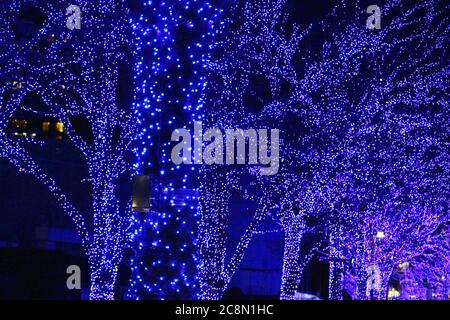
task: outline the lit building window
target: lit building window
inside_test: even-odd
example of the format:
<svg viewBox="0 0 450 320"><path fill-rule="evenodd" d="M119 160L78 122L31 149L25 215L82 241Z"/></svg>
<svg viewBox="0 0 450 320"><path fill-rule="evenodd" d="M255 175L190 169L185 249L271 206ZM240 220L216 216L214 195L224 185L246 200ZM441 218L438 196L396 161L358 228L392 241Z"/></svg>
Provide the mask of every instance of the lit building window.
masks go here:
<svg viewBox="0 0 450 320"><path fill-rule="evenodd" d="M11 122L12 124L15 128L26 129L28 124L29 123L25 120L23 120L13 119Z"/></svg>
<svg viewBox="0 0 450 320"><path fill-rule="evenodd" d="M45 132L49 132L50 124L50 122L43 122L42 125L42 131Z"/></svg>
<svg viewBox="0 0 450 320"><path fill-rule="evenodd" d="M57 122L56 125L56 131L59 133L63 133L64 131L64 124L61 122Z"/></svg>

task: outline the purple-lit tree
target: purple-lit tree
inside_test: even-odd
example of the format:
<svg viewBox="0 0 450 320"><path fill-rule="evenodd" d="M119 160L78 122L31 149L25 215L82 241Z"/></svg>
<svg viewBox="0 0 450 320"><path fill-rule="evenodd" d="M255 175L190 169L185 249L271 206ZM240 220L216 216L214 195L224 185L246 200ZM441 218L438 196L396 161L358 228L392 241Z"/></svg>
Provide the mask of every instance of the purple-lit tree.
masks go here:
<svg viewBox="0 0 450 320"><path fill-rule="evenodd" d="M423 300L427 299L438 300L444 300L448 299L450 292L450 280L448 276L450 273L450 265L448 262L448 257L450 253L450 245L448 240L450 236L448 226L441 226L445 230L440 230L439 235L435 235L428 242L424 250L410 259L408 262L400 264L396 272L398 276L400 284L400 294L399 299L410 300Z"/></svg>
<svg viewBox="0 0 450 320"><path fill-rule="evenodd" d="M343 250L344 256L347 260L351 261L351 265L346 276L353 280L353 295L359 299L385 299L394 274L405 265L412 265L416 266L407 272L410 274L416 272L422 275L427 271L435 270L421 280L434 278L447 268L448 261L445 257L448 253L448 240L448 231L445 226L445 219L448 220L443 207L439 208L441 205L423 208L417 203L405 206L395 204L401 200L396 198L393 202L383 201L379 203L371 202L361 218L359 228L355 226L350 230L344 230L349 233L344 237L347 241ZM374 282L368 282L368 268L373 270L374 274L371 278ZM435 254L439 249L443 249L441 253Z"/></svg>
<svg viewBox="0 0 450 320"><path fill-rule="evenodd" d="M379 297L384 295L392 270L410 256L423 252L429 238L448 220L448 210L441 205L448 199L448 152L446 152L449 120L446 105L445 79L448 72L445 39L448 28L445 4L434 1L425 1L407 8L396 1L388 1L382 7L382 30L372 30L366 27L366 8L360 2L350 7L344 1L321 23L301 31L295 26L287 37L288 28L283 28L282 8L285 1L245 2L241 14L231 10L231 17L224 24L221 40L217 42L209 67L211 71L205 95L208 126L222 128L283 128L280 157L281 167L277 177L255 177L260 189L259 202L252 221L237 247L230 263L225 263L229 198L233 191L242 189L245 169L206 168L203 173L201 234L199 241L202 262L201 277L205 297L218 298L237 268L248 244L261 221L273 210L279 211L277 217L285 229L285 251L281 295L283 299L292 299L302 272L298 262L305 216L327 214L328 222L317 226L319 230L324 228L331 267L331 299L342 299L343 274L350 261L357 274L359 298L366 297L367 270L376 252L384 259ZM310 30L322 32L323 40L319 46L308 45ZM381 246L377 241L377 231L386 234ZM389 251L395 252L395 259L389 259Z"/></svg>
<svg viewBox="0 0 450 320"><path fill-rule="evenodd" d="M359 90L363 98L353 104L359 119L353 126L353 134L347 137L348 150L345 156L350 166L344 168L352 180L354 191L351 206L341 206L339 221L352 221L341 233L340 249L347 252L347 259L352 261L353 274L357 280L356 297L363 300L371 293L367 286L367 268L374 265L379 270L373 297L385 299L391 276L399 264L407 262L415 256L421 256L430 249L430 243L437 244L442 237L443 227L448 221L448 160L447 143L449 115L446 107L448 99L444 77L448 72L448 63L445 58L446 54L445 35L448 31L448 19L444 14L448 7L436 1L428 1L408 7L401 7L396 1L389 1L383 7L383 28L379 31L365 31L343 19L342 26L332 29L345 32L335 32L337 43L351 44L357 60L361 60L359 75L366 83L366 87ZM358 57L358 39L364 39L367 32L375 32L370 37L370 47L365 47Z"/></svg>
<svg viewBox="0 0 450 320"><path fill-rule="evenodd" d="M76 208L57 181L42 169L28 146L42 143L36 139L12 139L3 130L0 134L1 156L5 157L22 172L33 175L49 189L57 201L73 221L83 244L91 271L91 299L113 299L116 276L128 235L129 217L129 201L119 201L118 180L131 170L128 156L135 133L135 121L130 103L119 97L119 92L125 92L129 89L120 80L127 79L126 70L130 63L130 42L131 36L127 12L121 1L77 1L81 12L81 29L67 27L66 8L72 4L66 1L14 0L8 2L0 13L1 73L1 100L2 130L13 113L20 110L36 113L63 122L66 134L77 150L81 153L86 164L88 175L84 181L92 201L89 212L83 212ZM75 8L67 13L73 15ZM25 97L35 97L31 101Z"/></svg>

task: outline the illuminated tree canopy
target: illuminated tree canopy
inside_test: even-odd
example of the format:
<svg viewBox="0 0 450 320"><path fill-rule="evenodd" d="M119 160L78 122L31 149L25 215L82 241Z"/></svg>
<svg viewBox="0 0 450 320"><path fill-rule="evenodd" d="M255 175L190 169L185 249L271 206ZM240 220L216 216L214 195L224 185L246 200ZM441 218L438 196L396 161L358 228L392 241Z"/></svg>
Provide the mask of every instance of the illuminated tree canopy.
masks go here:
<svg viewBox="0 0 450 320"><path fill-rule="evenodd" d="M87 167L88 174L85 178L86 190L91 193L91 209L87 212L81 212L71 201L57 181L42 169L29 150L31 145L43 143L34 138L12 139L2 130L1 135L2 154L22 172L33 175L48 188L74 223L84 246L91 270L91 299L112 299L115 280L128 234L129 218L129 203L119 201L117 190L119 179L131 169L128 159L135 133L135 119L130 104L123 103L123 97L119 97L119 81L130 62L131 34L126 10L119 2L101 1L78 1L82 14L81 29L70 30L67 26L66 9L71 3L34 0L16 0L4 5L0 20L0 29L2 50L0 57L2 71L1 82L1 100L2 129L11 118L13 113L22 110L52 118L62 122L66 133L75 147L82 155ZM38 97L32 100L26 98L31 96Z"/></svg>
<svg viewBox="0 0 450 320"><path fill-rule="evenodd" d="M265 221L275 222L283 232L284 247L280 299L295 299L306 266L314 256L329 264L329 299L342 300L345 291L355 299L445 299L449 293L449 238L450 134L448 42L450 6L443 1L429 0L408 4L399 0L380 1L380 28L368 28L367 1L340 1L330 12L311 23L298 23L289 11L290 0L237 0L229 2L193 0L142 1L142 14L133 17L122 1L78 1L82 19L70 29L67 24L69 1L13 0L1 6L0 29L0 154L21 172L30 174L47 187L73 222L83 243L91 270L91 299L112 299L117 272L128 239L137 254L131 261L131 277L128 298L194 296L204 299L221 299L237 271L249 246ZM170 131L192 128L195 121L202 121L204 129L279 129L279 167L275 175L261 175L261 165L203 165L179 165L171 162ZM60 182L40 165L33 152L45 143L31 137L15 139L5 129L17 111L49 117L63 123L65 133L86 164L87 174L83 182L92 199L87 211L74 204ZM151 172L157 182L155 190L171 210L154 212L154 216L131 216L127 199L122 199L118 184L132 175ZM236 245L230 250L230 222L235 198L252 205L252 217ZM171 257L146 263L146 245ZM188 267L171 256L187 254ZM166 227L177 234L163 239L162 230ZM170 276L161 275L168 267Z"/></svg>

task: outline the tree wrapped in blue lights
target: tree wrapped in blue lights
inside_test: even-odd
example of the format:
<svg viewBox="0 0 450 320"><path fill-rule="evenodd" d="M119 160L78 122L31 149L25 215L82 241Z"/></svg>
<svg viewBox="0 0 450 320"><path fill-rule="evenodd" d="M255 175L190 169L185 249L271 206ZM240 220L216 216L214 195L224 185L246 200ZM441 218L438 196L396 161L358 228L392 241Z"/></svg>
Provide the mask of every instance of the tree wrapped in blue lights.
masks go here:
<svg viewBox="0 0 450 320"><path fill-rule="evenodd" d="M127 299L196 299L198 293L197 268L198 262L196 244L198 193L197 171L194 166L174 164L171 159L171 150L175 142L171 142L171 133L180 128L192 129L194 121L201 121L203 104L201 94L206 83L204 75L204 62L209 50L209 43L215 33L215 24L220 11L209 2L197 0L188 1L178 0L143 2L140 14L133 22L133 28L136 40L136 54L139 58L135 68L135 76L137 91L135 99L136 115L139 120L140 137L134 150L135 156L134 171L139 174L149 174L152 178L152 209L150 213L134 215L132 228L133 254L130 264L132 274L127 295Z"/></svg>
<svg viewBox="0 0 450 320"><path fill-rule="evenodd" d="M294 27L290 36L283 27L284 16L282 8L286 1L237 1L227 12L220 35L212 48L213 53L209 62L208 84L205 90L205 122L207 126L224 130L238 128L265 128L269 129L288 128L295 106L303 97L295 91L299 84L294 62L299 44L309 31ZM199 237L199 243L201 264L200 275L203 298L210 299L219 299L228 286L239 265L252 238L264 219L275 219L285 228L285 253L281 294L282 298L293 298L301 274L301 270L308 258L299 263L300 245L303 233L308 229L303 220L310 213L302 207L299 211L296 199L300 193L314 193L303 182L302 173L296 170L293 160L296 136L285 135L279 145L282 151L280 171L274 176L261 176L256 167L226 167L213 166L203 168L201 178L201 219ZM234 194L242 194L247 201L255 203L255 210L251 221L233 252L228 252L227 247L230 198Z"/></svg>
<svg viewBox="0 0 450 320"><path fill-rule="evenodd" d="M446 5L435 0L403 7L398 1L388 1L382 5L383 21L381 31L367 28L366 5L342 2L322 22L304 29L283 27L281 10L286 1L238 2L238 10L232 11L215 46L216 51L208 65L211 71L205 94L207 116L211 127L228 128L278 127L283 129L280 156L281 170L276 177L255 178L260 187L259 204L252 221L229 263L225 262L229 200L232 190L242 190L244 169L204 168L202 179L201 207L202 219L199 242L202 263L201 276L204 298L219 298L236 270L248 244L262 220L274 211L285 231L285 251L281 295L282 299L293 299L301 276L300 249L307 219L314 217L318 222L315 233L323 233L331 268L330 294L332 299L342 299L343 273L349 269L357 270L358 298L366 297L369 261L376 252L384 251L380 258L385 259L377 296L385 296L392 270L405 260L424 254L432 243L439 243L448 223L448 151L448 100L445 77L448 72L446 37L448 33L448 20L445 16ZM388 244L370 246L379 231L391 239ZM310 36L321 39L320 45L309 45ZM389 252L395 252L395 259L389 259Z"/></svg>
<svg viewBox="0 0 450 320"><path fill-rule="evenodd" d="M303 269L315 250L302 251L304 237L310 233L321 239L313 249L323 246L330 265L330 299L341 299L344 287L359 299L388 297L393 277L400 277L406 288L401 297L410 299L424 297L424 289L436 288L436 296L443 299L448 291L449 122L448 99L448 6L444 2L429 0L409 6L393 0L382 4L382 30L366 29L366 7L360 2L342 2L323 22L303 28L290 27L283 12L284 0L238 1L224 21L219 38L211 42L218 11L202 1L145 1L143 14L133 22L139 59L134 70L137 90L134 112L118 102L117 83L123 61L127 61L129 34L123 7L106 1L82 1L82 30L68 31L64 14L67 2L60 8L42 1L16 1L6 7L1 16L1 26L0 81L0 155L47 186L74 222L84 243L92 271L92 299L112 298L114 282L125 241L129 216L127 205L118 202L117 181L128 166L125 156L138 123L140 138L135 153L134 173L154 173L154 212L132 216L134 253L128 298L188 298L196 295L195 270L198 263L202 299L219 299L235 274L250 242L264 219L275 219L282 227L285 235L281 299L294 299ZM248 128L282 128L281 168L275 177L260 176L255 168L215 166L201 168L199 235L195 243L197 194L194 167L172 165L170 158L170 133L177 128L192 128L193 120L204 120L205 126L223 129ZM34 139L13 140L2 131L16 109L37 112L25 99L31 93L39 95L49 110L40 112L64 122L68 135L86 159L93 202L91 214L78 211L54 179L40 167L27 150L28 144L39 144ZM254 216L233 253L227 252L229 206L234 193L255 204ZM31 35L16 28L17 18L27 2L45 14L32 21ZM87 123L90 130L79 132L75 123ZM373 282L368 281L368 269L376 274Z"/></svg>
<svg viewBox="0 0 450 320"><path fill-rule="evenodd" d="M131 64L131 28L126 10L121 1L77 1L78 6L66 11L72 3L65 1L13 0L3 5L0 15L1 51L0 55L1 75L1 112L2 117L0 137L2 153L20 172L30 174L45 185L74 223L83 244L91 271L90 299L113 299L116 277L128 236L127 232L130 216L129 200L121 198L118 191L120 179L128 180L131 170L130 157L131 144L135 135L135 119L131 107L122 91L133 92L133 87L126 88L121 80L126 79L127 69ZM87 174L84 183L92 201L88 210L79 209L59 185L63 184L51 177L34 158L32 150L34 145L44 146L38 139L12 139L3 131L12 114L19 110L23 110L60 121L64 124L65 133L86 164ZM70 29L71 23L68 19L78 8L81 12L81 27L78 22Z"/></svg>
<svg viewBox="0 0 450 320"><path fill-rule="evenodd" d="M348 144L353 150L354 156L347 157L351 164L349 173L354 185L352 197L345 201L348 209L342 210L340 220L352 221L343 231L340 236L347 252L359 247L349 257L350 269L356 270L357 282L357 298L363 299L368 297L382 299L386 298L391 276L399 266L408 263L416 257L424 256L435 245L445 248L444 240L449 219L448 212L448 160L447 143L449 115L445 102L448 98L444 79L448 69L446 54L445 35L448 31L448 20L445 15L446 5L435 1L427 1L404 8L394 1L388 1L383 7L384 27L371 36L373 48L362 56L361 75L370 86L365 91L366 97L360 104L362 121L355 128L355 136ZM373 293L368 287L368 268L376 268L377 278ZM340 36L347 43L357 44L353 38L345 40L348 36ZM356 34L357 27L346 27L346 31L354 29Z"/></svg>

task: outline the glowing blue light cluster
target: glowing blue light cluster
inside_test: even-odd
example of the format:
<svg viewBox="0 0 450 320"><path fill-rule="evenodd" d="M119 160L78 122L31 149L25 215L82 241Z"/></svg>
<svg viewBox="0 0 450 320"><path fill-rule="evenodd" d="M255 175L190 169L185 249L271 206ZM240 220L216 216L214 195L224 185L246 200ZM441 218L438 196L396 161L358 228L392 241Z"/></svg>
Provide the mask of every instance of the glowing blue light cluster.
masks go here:
<svg viewBox="0 0 450 320"><path fill-rule="evenodd" d="M221 11L208 2L195 0L189 1L172 0L168 1L148 1L143 3L143 8L138 18L133 21L133 28L136 40L136 53L138 57L134 76L138 90L135 101L136 115L139 120L140 135L139 144L134 148L135 159L134 168L136 173L152 175L154 204L151 213L145 216L137 215L133 218L133 239L134 256L131 262L132 275L127 297L131 299L145 299L194 298L198 292L196 279L197 267L196 246L197 194L196 189L197 174L193 166L179 166L172 164L170 157L172 144L170 137L174 129L191 127L194 120L201 120L203 104L201 94L205 85L204 64L208 50L208 44L216 31L215 22Z"/></svg>
<svg viewBox="0 0 450 320"><path fill-rule="evenodd" d="M1 72L0 94L1 98L1 122L0 141L2 153L19 171L33 175L50 190L57 202L73 221L83 244L91 271L91 299L113 299L116 277L126 243L130 212L128 202L121 201L117 191L120 179L130 174L130 165L127 160L136 130L135 121L130 105L123 103L118 95L120 68L131 64L131 27L127 18L128 12L122 4L108 1L77 1L82 13L82 23L80 31L67 28L66 6L59 1L25 0L12 0L0 12ZM87 212L81 212L62 188L63 183L53 178L36 160L32 151L36 141L11 139L5 132L4 127L12 114L19 109L63 122L66 133L83 160L87 173L83 182L90 195L90 202L85 206ZM32 104L26 98L32 95L41 98L45 107L37 108L35 99ZM83 120L86 128L82 130L74 124L77 118ZM12 87L17 82L22 85Z"/></svg>
<svg viewBox="0 0 450 320"><path fill-rule="evenodd" d="M237 0L220 24L221 10L202 0L143 1L141 15L130 21L124 8L108 0L78 1L82 11L82 30L66 29L64 11L45 0L12 0L0 14L0 156L8 159L19 171L33 175L52 192L58 203L72 219L85 247L91 270L91 299L112 299L118 267L121 262L131 220L132 259L128 299L221 298L238 268L249 244L264 219L276 220L284 232L284 252L280 298L293 300L305 266L317 252L330 262L330 299L342 299L344 288L357 299L386 298L393 275L401 275L405 288L400 297L407 299L424 298L429 287L436 287L436 298L445 298L449 289L449 188L450 182L448 80L448 4L437 0L426 0L407 6L396 0L383 1L381 30L367 30L365 10L358 3L342 1L323 21L305 28L288 26L283 10L287 0ZM201 120L210 127L226 128L275 127L281 128L281 170L275 177L262 177L252 168L203 167L199 173L194 167L172 165L170 134L177 128L192 128L194 120ZM39 164L28 149L33 139L11 139L4 128L16 109L39 113L63 122L69 138L84 157L88 173L84 181L92 195L91 212L80 212L55 180ZM150 214L129 215L129 207L119 201L118 180L131 170L136 174L151 174L153 208ZM253 217L233 252L228 251L230 201L235 194L256 205ZM134 56L138 57L133 73L136 89L133 109L118 104L119 68L128 61L129 41L135 36ZM16 29L17 18L25 3L35 6L47 17L31 36ZM73 117L82 117L89 124L91 137L86 139L73 125ZM39 112L25 102L28 94L40 96L48 110ZM367 269L376 264L380 272L377 285L368 289ZM133 169L126 157L136 136ZM315 243L304 251L304 237L312 234ZM197 175L202 180L197 193Z"/></svg>
<svg viewBox="0 0 450 320"><path fill-rule="evenodd" d="M318 241L311 251L321 247L327 250L321 253L331 263L330 299L342 299L344 278L356 279L353 284L356 298L366 299L367 268L378 260L382 280L375 293L376 298L385 297L391 277L399 264L416 259L425 260L429 270L436 264L435 274L442 275L442 270L448 270L448 244L442 241L448 237L449 162L448 145L449 127L448 86L443 79L448 78L448 17L444 14L449 7L442 2L430 0L405 6L398 1L383 1L381 31L366 28L366 9L360 2L342 1L321 21L302 28L288 24L289 18L283 14L287 0L237 0L232 10L226 14L225 25L211 47L214 53L208 65L211 71L205 91L205 115L210 127L227 128L277 127L281 129L280 170L276 176L269 178L258 177L249 169L204 168L201 173L200 201L201 221L199 226L200 280L203 299L220 299L237 269L253 236L264 219L275 218L283 228L285 239L281 291L281 299L294 299L302 275L302 271L310 256L301 254L304 235L309 232ZM227 246L231 196L236 193L244 193L249 181L253 182L253 195L256 205L252 220L232 253ZM443 250L438 264L426 252L435 252L438 248ZM373 242L378 230L387 234L383 241ZM444 287L445 279L432 275L437 286Z"/></svg>

